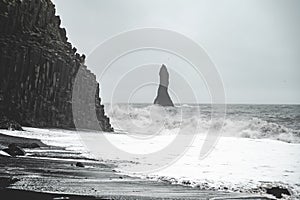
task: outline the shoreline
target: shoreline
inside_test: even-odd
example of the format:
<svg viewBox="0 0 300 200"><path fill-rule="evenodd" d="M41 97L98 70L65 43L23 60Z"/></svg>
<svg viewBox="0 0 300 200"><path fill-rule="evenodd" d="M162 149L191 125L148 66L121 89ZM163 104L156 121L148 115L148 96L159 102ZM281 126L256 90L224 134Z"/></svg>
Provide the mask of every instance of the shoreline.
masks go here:
<svg viewBox="0 0 300 200"><path fill-rule="evenodd" d="M0 189L0 194L10 198L10 199L14 199L19 200L17 199L26 200L47 200L62 199L81 200L103 200L108 198L100 198L92 196L75 195L65 194L58 194L46 193L31 191L27 191L23 190L11 189L7 188L5 189Z"/></svg>
<svg viewBox="0 0 300 200"><path fill-rule="evenodd" d="M84 167L76 166L79 161L80 156L75 152L66 150L60 147L45 146L37 148L33 149L24 148L28 155L17 157L6 157L0 156L0 179L3 180L8 178L11 182L7 185L1 187L0 194L4 194L8 195L13 199L24 199L22 195L28 195L32 199L51 199L56 198L56 195L66 198L73 199L165 199L224 199L228 198L239 199L247 198L248 199L269 199L259 194L238 193L225 191L211 190L206 190L179 185L158 181L147 180L120 174L114 170L115 166L100 161L80 160ZM11 142L15 139L20 140L20 137L9 136L8 138L5 134L0 134L0 144L4 144L5 137ZM33 140L37 143L36 139L31 139L25 138L24 145L32 143ZM61 158L54 159L56 156Z"/></svg>

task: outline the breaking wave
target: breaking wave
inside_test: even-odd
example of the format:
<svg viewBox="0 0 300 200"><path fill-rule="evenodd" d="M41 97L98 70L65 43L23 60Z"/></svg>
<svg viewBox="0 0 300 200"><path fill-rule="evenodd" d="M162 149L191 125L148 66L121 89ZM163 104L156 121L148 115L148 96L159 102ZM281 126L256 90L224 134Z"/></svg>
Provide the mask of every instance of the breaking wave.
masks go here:
<svg viewBox="0 0 300 200"><path fill-rule="evenodd" d="M252 114L247 117L245 110L232 112L228 112L224 121L220 120L216 124L212 124L210 113L210 106L203 106L187 105L165 108L153 105L136 105L118 104L111 106L106 106L107 112L111 120L113 127L118 131L128 133L153 135L156 134L179 134L179 130L181 134L188 134L192 133L205 134L209 129L222 124L222 136L239 137L258 139L271 139L291 143L300 143L300 131L283 125L280 121L274 123L274 117L272 117L273 122L267 118L262 119ZM261 112L256 114L261 116Z"/></svg>

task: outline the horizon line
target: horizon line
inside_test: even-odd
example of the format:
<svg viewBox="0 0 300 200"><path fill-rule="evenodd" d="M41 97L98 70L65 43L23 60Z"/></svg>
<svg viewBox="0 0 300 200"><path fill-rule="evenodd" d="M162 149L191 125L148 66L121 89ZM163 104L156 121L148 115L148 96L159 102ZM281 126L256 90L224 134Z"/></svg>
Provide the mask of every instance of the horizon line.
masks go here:
<svg viewBox="0 0 300 200"><path fill-rule="evenodd" d="M228 102L223 104L230 105L300 105L300 103L245 103L241 102L243 103L233 102ZM180 105L185 104L198 105L211 104L213 103L205 102L201 102L199 103L174 103L174 105ZM154 103L144 102L135 102L131 103L125 102L117 102L113 104L152 104ZM100 104L112 104L109 102L103 102ZM214 105L217 105L222 103L214 103Z"/></svg>

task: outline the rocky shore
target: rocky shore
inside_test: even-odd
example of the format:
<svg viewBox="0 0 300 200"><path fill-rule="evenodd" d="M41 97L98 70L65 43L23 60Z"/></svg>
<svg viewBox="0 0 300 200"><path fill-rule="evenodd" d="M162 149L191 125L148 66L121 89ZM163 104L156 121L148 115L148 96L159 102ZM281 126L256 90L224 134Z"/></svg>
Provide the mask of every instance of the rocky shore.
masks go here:
<svg viewBox="0 0 300 200"><path fill-rule="evenodd" d="M0 136L0 149L5 149L10 144L14 143L25 151L25 156L4 156L0 154L0 195L6 195L10 199L90 199L138 199L142 200L149 199L222 199L232 198L240 199L244 198L251 199L268 199L257 194L251 194L235 193L226 191L206 190L162 182L154 181L132 177L120 173L115 170L116 165L108 161L100 161L87 157L79 152L70 150L60 147L47 145L38 139L15 137L21 132L15 131L4 131ZM44 129L30 129L24 128L28 135L33 132L38 134L43 133ZM58 138L58 131L52 133ZM51 134L51 129L46 133ZM35 142L38 145L32 146Z"/></svg>

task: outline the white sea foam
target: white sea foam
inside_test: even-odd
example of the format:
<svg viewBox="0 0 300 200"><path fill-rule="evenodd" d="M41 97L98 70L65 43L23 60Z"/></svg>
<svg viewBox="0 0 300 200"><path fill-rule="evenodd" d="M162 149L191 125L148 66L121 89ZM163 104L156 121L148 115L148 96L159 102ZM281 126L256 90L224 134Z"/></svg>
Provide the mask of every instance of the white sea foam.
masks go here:
<svg viewBox="0 0 300 200"><path fill-rule="evenodd" d="M285 142L266 139L257 139L233 137L221 137L217 144L209 155L203 159L199 160L199 154L202 146L205 139L204 135L198 134L194 142L187 147L188 150L182 155L174 154L174 152L170 152L162 157L156 159L175 161L166 166L155 171L149 172L135 173L134 169L146 168L154 163L148 163L147 154L149 149L155 149L171 142L174 134L166 134L156 135L156 140L143 140L143 143L132 143L132 136L127 134L119 134L92 132L83 132L88 137L96 138L102 134L111 142L120 146L116 147L132 153L124 157L115 151L106 152L102 151L96 156L108 162L116 164L120 173L126 174L159 181L164 181L174 184L179 184L206 189L213 189L247 192L264 192L263 187L281 186L289 189L295 198L300 198L300 188L299 184L300 176L300 144L290 144ZM68 148L81 152L85 154L89 151L81 141L78 132L63 130L52 130L29 128L25 128L26 132L12 131L2 131L4 134L37 138L41 139L45 143ZM146 156L139 156L144 153Z"/></svg>
<svg viewBox="0 0 300 200"><path fill-rule="evenodd" d="M123 161L118 164L120 172L140 177L177 184L182 184L205 189L213 189L247 192L255 192L264 193L267 187L279 186L290 190L295 198L299 198L300 190L299 182L300 178L300 144L299 130L296 122L288 127L287 126L297 119L297 114L278 109L266 107L251 107L232 109L225 120L219 123L223 125L221 130L222 136L212 152L204 160L199 160L199 154L209 127L219 126L219 124L212 124L209 114L209 106L200 108L194 105L184 105L179 107L166 109L153 106L139 106L115 105L106 111L112 120L112 124L120 130L124 130L128 134L153 134L157 140L146 145L144 141L142 145L132 145L130 138L126 135L114 136L108 135L111 141L122 141L121 148L140 153L145 149L153 149L157 146L164 146L181 130L180 134L190 134L197 129L197 139L188 147L188 151L181 157L170 152L165 158L157 158L163 160L180 157L176 162L164 168L152 173L134 173L132 169L153 164L144 159L133 156L130 158L122 159L116 155L109 154L110 159ZM267 116L262 112L266 109ZM154 118L157 116L164 116L161 118ZM286 121L281 120L286 117Z"/></svg>
<svg viewBox="0 0 300 200"><path fill-rule="evenodd" d="M177 184L181 184L206 189L213 189L248 192L264 192L264 187L280 186L288 188L292 193L294 198L300 198L300 157L299 130L296 123L289 126L293 118L298 120L296 111L293 113L280 111L280 116L274 111L268 111L268 117L263 117L263 113L252 107L240 110L229 113L223 124L222 131L222 136L214 148L208 156L200 160L199 155L202 146L208 129L211 125L208 107L201 108L199 113L195 105L186 105L182 107L162 109L156 106L136 106L116 105L111 108L105 107L113 125L121 134L87 132L83 133L84 137L96 138L102 134L108 141L119 149L128 152L124 158L116 151L100 151L96 157L117 164L119 172L134 176ZM84 143L80 139L80 134L72 131L25 128L26 132L1 131L7 134L41 139L46 144L65 147L70 150L78 151L91 157L96 155L89 155ZM180 129L184 130L183 134L191 134L192 130L197 130L196 139L186 147L186 152L181 155L170 152L156 159L170 161L169 165L164 166L155 171L135 173L134 169L146 168L154 164L147 159L147 154L165 147L173 141ZM287 118L286 122L281 120Z"/></svg>
<svg viewBox="0 0 300 200"><path fill-rule="evenodd" d="M111 118L111 122L116 129L122 132L129 133L134 133L150 135L161 134L178 134L179 130L184 134L192 134L196 133L201 134L205 134L209 128L217 125L212 123L209 113L210 112L202 113L202 108L198 108L195 106L184 105L180 107L172 108L163 108L156 106L145 106L139 107L121 104L122 105L114 105L113 107L107 108L108 114ZM300 143L300 131L289 128L279 123L265 121L267 120L251 116L244 118L241 115L231 116L223 121L219 120L223 125L221 132L223 136L229 136L250 138L257 139L267 138L292 143Z"/></svg>
<svg viewBox="0 0 300 200"><path fill-rule="evenodd" d="M175 162L164 168L150 173L135 173L127 171L128 167L132 169L144 165L146 168L148 164L146 159L141 159L137 160L133 155L130 161L138 161L130 164L126 163L120 163L119 168L120 172L127 174L149 179L164 181L174 184L183 184L188 186L197 187L204 189L214 189L245 192L260 192L265 193L264 188L278 186L289 189L293 194L295 198L300 198L300 189L299 185L300 175L300 144L293 144L267 139L262 139L258 140L254 139L230 137L221 137L213 151L205 158L200 160L199 155L204 139L200 134L198 137L190 147L187 152ZM164 158L157 159L169 159L176 156L171 153ZM163 144L168 136L159 136ZM126 135L122 135L123 146L126 142ZM136 148L136 151L141 151L141 148ZM133 148L131 143L127 145ZM151 148L151 146L146 147Z"/></svg>

